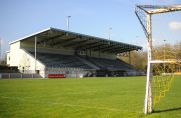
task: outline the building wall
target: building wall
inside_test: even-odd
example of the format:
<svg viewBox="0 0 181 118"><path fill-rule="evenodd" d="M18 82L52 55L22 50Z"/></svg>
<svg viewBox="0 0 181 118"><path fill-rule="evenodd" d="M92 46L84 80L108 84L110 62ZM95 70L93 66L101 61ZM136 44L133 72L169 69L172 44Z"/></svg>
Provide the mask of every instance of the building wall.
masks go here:
<svg viewBox="0 0 181 118"><path fill-rule="evenodd" d="M21 48L20 43L21 42L17 42L10 45L10 50L8 55L6 55L10 57L10 59L9 61L7 57L7 63L11 66L17 66L20 71L24 73L34 73L35 71L34 72L35 68L35 60L33 56L23 49ZM44 76L44 70L45 68L44 63L43 65L40 61L36 60L36 71L37 69L42 77Z"/></svg>
<svg viewBox="0 0 181 118"><path fill-rule="evenodd" d="M18 66L19 64L19 59L21 56L20 52L19 54L20 50L20 42L17 42L10 45L10 51L9 52L10 58L9 62L10 66Z"/></svg>
<svg viewBox="0 0 181 118"><path fill-rule="evenodd" d="M6 54L7 58L6 59L7 65L10 65L10 52L7 52L7 56Z"/></svg>
<svg viewBox="0 0 181 118"><path fill-rule="evenodd" d="M116 55L108 53L100 53L100 55L98 51L95 52L94 50L91 55L91 56L96 57L104 58L111 59L116 59Z"/></svg>
<svg viewBox="0 0 181 118"><path fill-rule="evenodd" d="M74 50L70 48L60 47L61 46L57 47L52 47L45 45L46 46L38 45L37 46L37 52L51 53L60 54L67 54L71 55L74 54ZM34 44L35 43L30 43L22 42L20 46L22 47L20 48L23 48L29 51L35 52L33 51L35 51Z"/></svg>
<svg viewBox="0 0 181 118"><path fill-rule="evenodd" d="M115 59L118 57L114 54L109 53L103 52L105 53L101 52L99 54L99 51L87 50L88 51L84 53L87 53L88 57L89 56L100 58L98 57L103 58L111 59Z"/></svg>

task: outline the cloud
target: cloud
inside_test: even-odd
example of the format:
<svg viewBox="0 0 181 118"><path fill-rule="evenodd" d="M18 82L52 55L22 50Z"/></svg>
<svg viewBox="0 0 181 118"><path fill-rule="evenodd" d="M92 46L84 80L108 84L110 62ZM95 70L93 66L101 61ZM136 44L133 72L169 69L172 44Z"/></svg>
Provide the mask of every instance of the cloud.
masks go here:
<svg viewBox="0 0 181 118"><path fill-rule="evenodd" d="M170 29L173 30L181 30L181 22L173 21L174 22L170 22L169 25Z"/></svg>

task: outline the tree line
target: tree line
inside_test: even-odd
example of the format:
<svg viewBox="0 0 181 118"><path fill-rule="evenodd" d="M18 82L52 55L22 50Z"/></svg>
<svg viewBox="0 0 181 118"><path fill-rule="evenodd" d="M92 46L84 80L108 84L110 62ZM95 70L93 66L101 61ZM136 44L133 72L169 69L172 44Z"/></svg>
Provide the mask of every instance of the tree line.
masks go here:
<svg viewBox="0 0 181 118"><path fill-rule="evenodd" d="M161 60L168 59L174 59L181 60L181 41L180 43L172 45L171 44L167 44L159 46L155 46L152 50L152 52L153 56L152 54L153 59ZM147 64L147 51L139 50L141 51L132 51L130 54L130 59L132 60L129 60L129 56L128 55L126 56L118 56L118 58L119 58L128 63L129 63L135 67L135 68L143 70L146 72Z"/></svg>

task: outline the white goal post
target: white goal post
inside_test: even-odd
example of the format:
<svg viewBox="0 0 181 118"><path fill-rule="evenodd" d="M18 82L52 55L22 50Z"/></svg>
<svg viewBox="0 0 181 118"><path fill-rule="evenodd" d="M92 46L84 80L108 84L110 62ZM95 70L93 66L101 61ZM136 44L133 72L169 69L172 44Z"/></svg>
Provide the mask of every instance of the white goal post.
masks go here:
<svg viewBox="0 0 181 118"><path fill-rule="evenodd" d="M147 114L152 112L153 110L153 104L152 87L152 83L153 75L152 64L155 63L173 63L177 61L172 59L168 60L154 60L152 54L152 35L152 15L155 14L167 13L168 12L181 11L181 5L171 5L167 6L151 5L137 5L135 9L135 13L144 31L147 38L148 46L147 44L148 56L147 73L146 90L144 105L144 113Z"/></svg>

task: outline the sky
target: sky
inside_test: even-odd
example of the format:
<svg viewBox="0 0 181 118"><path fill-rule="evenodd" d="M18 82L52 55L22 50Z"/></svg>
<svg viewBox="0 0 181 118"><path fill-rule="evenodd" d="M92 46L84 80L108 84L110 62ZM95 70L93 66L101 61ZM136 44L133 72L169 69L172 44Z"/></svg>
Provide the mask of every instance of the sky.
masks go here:
<svg viewBox="0 0 181 118"><path fill-rule="evenodd" d="M134 12L134 8L136 4L145 4L162 5L177 4L181 4L181 0L0 0L0 38L2 41L2 45L1 55L9 50L9 42L13 41L26 36L50 27L52 27L67 30L66 24L67 16L71 16L70 21L70 31L104 38L108 38L110 31L111 41L112 40L141 46L146 47L146 38L143 31L141 26ZM163 42L163 38L171 42L175 41L176 42L181 41L181 12L174 13L164 14L157 16L153 16L153 38L155 42ZM109 30L111 26L112 30Z"/></svg>

